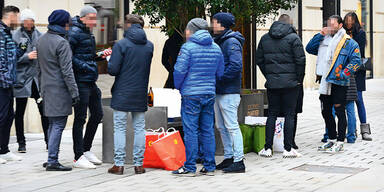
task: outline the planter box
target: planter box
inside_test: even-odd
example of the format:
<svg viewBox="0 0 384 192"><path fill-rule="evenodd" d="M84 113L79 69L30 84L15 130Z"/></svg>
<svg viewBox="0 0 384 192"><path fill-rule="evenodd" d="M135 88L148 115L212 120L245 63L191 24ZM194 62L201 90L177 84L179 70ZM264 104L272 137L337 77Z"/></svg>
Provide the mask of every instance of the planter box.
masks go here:
<svg viewBox="0 0 384 192"><path fill-rule="evenodd" d="M113 163L114 153L114 138L113 133L114 135L113 120L113 110L110 106L110 98L102 99L104 116L103 119L103 123L102 154L102 159L104 163ZM167 107L149 107L147 112L145 114L145 129L156 129L160 127L167 128ZM126 142L126 163L130 164L132 163L132 159L134 135L134 130L132 126L132 122L131 115L128 115L127 121Z"/></svg>
<svg viewBox="0 0 384 192"><path fill-rule="evenodd" d="M259 90L242 90L241 97L241 101L238 110L238 120L240 124L244 124L245 118L245 116L263 116L264 114L264 98L265 94L263 91Z"/></svg>

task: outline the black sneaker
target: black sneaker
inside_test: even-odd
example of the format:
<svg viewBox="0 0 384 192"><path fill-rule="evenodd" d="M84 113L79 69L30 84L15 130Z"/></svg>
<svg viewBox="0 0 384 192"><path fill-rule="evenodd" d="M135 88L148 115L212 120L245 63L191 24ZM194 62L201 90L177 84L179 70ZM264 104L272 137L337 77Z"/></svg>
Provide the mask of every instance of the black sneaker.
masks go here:
<svg viewBox="0 0 384 192"><path fill-rule="evenodd" d="M18 151L20 153L26 153L26 145L24 144L19 144Z"/></svg>
<svg viewBox="0 0 384 192"><path fill-rule="evenodd" d="M44 162L42 166L45 168L46 168L48 163L46 162Z"/></svg>
<svg viewBox="0 0 384 192"><path fill-rule="evenodd" d="M235 162L228 167L223 169L224 173L245 173L245 166L243 160L242 160L238 162Z"/></svg>
<svg viewBox="0 0 384 192"><path fill-rule="evenodd" d="M233 157L229 159L224 159L220 164L216 165L216 169L219 170L223 170L223 169L228 167L232 164L233 164L234 159L233 158Z"/></svg>
<svg viewBox="0 0 384 192"><path fill-rule="evenodd" d="M195 177L196 175L196 173L188 171L183 167L185 166L181 167L178 170L172 171L172 174L176 176L189 177Z"/></svg>
<svg viewBox="0 0 384 192"><path fill-rule="evenodd" d="M67 167L62 165L59 163L54 164L50 164L48 163L46 167L46 171L71 171L72 169L71 167Z"/></svg>
<svg viewBox="0 0 384 192"><path fill-rule="evenodd" d="M214 176L214 171L209 171L204 167L200 170L200 174L203 175L210 176Z"/></svg>

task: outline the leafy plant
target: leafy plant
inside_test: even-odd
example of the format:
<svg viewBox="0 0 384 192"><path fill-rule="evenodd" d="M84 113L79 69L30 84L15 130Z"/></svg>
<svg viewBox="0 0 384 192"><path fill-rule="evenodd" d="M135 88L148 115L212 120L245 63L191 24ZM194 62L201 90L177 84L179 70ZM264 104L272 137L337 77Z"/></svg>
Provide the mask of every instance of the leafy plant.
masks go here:
<svg viewBox="0 0 384 192"><path fill-rule="evenodd" d="M162 30L163 31L170 35L175 31L179 32L181 35L189 20L196 17L206 18L206 16L211 16L220 11L230 12L235 16L237 21L243 25L251 22L253 18L257 24L264 24L269 15L276 16L280 9L292 9L297 0L133 0L135 7L134 13L147 16L149 17L151 26L159 23L163 20L165 20L166 24L161 26Z"/></svg>

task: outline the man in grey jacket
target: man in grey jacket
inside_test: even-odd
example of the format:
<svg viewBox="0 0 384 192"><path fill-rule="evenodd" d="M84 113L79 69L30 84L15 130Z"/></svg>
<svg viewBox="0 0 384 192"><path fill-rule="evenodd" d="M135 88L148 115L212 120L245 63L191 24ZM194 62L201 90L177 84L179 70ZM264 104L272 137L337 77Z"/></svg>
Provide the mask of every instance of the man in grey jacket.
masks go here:
<svg viewBox="0 0 384 192"><path fill-rule="evenodd" d="M72 106L79 102L79 95L72 68L72 54L70 46L68 42L65 38L69 28L68 24L70 19L70 14L64 10L54 10L48 18L49 23L48 28L48 32L42 36L37 42L37 46L39 69L39 79L44 105L44 115L49 118L48 161L46 167L46 171L69 171L73 168L61 165L58 160L58 156L62 133L65 127L67 121L68 115L72 114Z"/></svg>
<svg viewBox="0 0 384 192"><path fill-rule="evenodd" d="M47 135L48 129L48 118L43 116L43 112L42 103L40 98L38 82L37 77L37 53L35 49L36 42L41 35L41 33L34 27L35 15L30 9L24 9L20 14L20 21L22 22L21 26L18 30L14 31L12 36L14 41L18 44L23 44L26 50L23 56L19 58L17 63L16 70L16 82L13 88L14 96L16 99L15 124L17 139L19 145L18 152L22 153L26 153L26 143L24 133L24 115L28 99L28 98L32 98L36 101L41 117L42 126L44 133L45 143L46 141L46 148L48 139Z"/></svg>

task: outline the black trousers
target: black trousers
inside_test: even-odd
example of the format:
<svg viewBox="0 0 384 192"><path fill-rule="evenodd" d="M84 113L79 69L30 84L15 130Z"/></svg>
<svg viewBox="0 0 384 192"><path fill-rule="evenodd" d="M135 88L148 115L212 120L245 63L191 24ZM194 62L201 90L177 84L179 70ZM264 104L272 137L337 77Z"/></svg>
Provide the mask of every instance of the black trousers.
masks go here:
<svg viewBox="0 0 384 192"><path fill-rule="evenodd" d="M329 139L333 140L337 138L337 141L344 142L346 135L346 131L347 123L345 110L346 102L346 96L347 86L339 86L332 83L331 95L320 95L320 99L322 106L322 115L324 119L326 126L328 130ZM335 119L332 113L332 107L334 107L338 122L337 126L338 128L336 132L336 124Z"/></svg>
<svg viewBox="0 0 384 192"><path fill-rule="evenodd" d="M266 124L266 140L265 149L272 149L276 123L277 116L279 115L280 111L284 114L285 119L284 128L284 146L285 150L290 151L292 146L293 139L294 125L294 120L296 113L296 109L298 93L298 87L293 88L275 89L267 89L268 103L268 116Z"/></svg>
<svg viewBox="0 0 384 192"><path fill-rule="evenodd" d="M17 142L21 145L25 145L26 143L24 133L24 116L28 98L16 98L16 102L15 121L15 126L16 130ZM37 87L37 86L34 81L32 84L31 92L32 90L31 98L34 98L38 107L41 119L44 136L45 143L48 144L48 134L49 122L48 118L43 115L43 103L38 103L38 100L40 97Z"/></svg>
<svg viewBox="0 0 384 192"><path fill-rule="evenodd" d="M98 124L101 122L103 115L101 99L101 92L95 83L84 83L80 82L78 85L80 99L80 103L74 107L74 113L75 115L72 134L74 146L73 147L75 155L75 160L77 160L82 156L84 152L90 151L93 141L95 135L97 130ZM87 123L84 138L83 137L83 127L86 121L88 108L90 112L90 116Z"/></svg>
<svg viewBox="0 0 384 192"><path fill-rule="evenodd" d="M9 145L10 132L12 124L14 117L13 102L13 95L12 88L0 88L0 154L5 154L9 152L8 143Z"/></svg>

